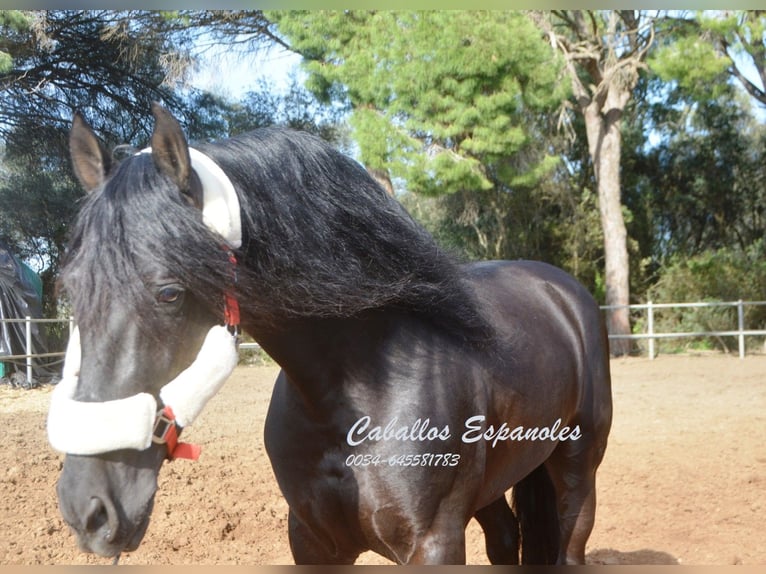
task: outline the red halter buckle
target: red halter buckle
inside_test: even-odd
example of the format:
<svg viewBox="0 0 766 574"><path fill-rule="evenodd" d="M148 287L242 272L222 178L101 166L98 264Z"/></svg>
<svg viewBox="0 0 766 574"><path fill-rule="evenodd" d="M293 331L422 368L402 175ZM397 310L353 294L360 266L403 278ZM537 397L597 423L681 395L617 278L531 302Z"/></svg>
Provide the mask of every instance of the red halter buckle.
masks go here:
<svg viewBox="0 0 766 574"><path fill-rule="evenodd" d="M155 421L152 442L158 444L166 444L167 448L167 458L171 460L178 458L182 458L192 460L198 460L202 449L199 445L182 442L179 441L179 436L180 428L177 423L176 419L171 407L166 406L158 412Z"/></svg>

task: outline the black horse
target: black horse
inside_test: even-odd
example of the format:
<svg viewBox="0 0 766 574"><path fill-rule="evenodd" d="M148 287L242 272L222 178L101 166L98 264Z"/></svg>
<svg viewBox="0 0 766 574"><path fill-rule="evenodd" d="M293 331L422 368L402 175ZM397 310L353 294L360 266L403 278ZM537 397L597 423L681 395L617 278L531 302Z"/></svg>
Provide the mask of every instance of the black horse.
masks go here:
<svg viewBox="0 0 766 574"><path fill-rule="evenodd" d="M600 312L590 295L569 275L544 263L494 262L459 265L358 164L311 135L283 129L266 129L196 148L218 165L235 194L215 223L206 214L210 179L199 172L177 120L157 104L151 149L116 164L80 116L75 117L70 140L74 169L89 194L74 228L61 282L71 298L82 339L81 367L73 399L79 403L110 404L144 392L162 404L161 387L191 365L210 328L224 320L226 294L239 300L241 324L283 368L274 387L265 428L266 447L279 485L289 505L289 541L296 563L351 563L368 548L398 563L465 563L465 526L475 516L485 532L488 555L493 563L519 563L539 563L582 563L596 507L595 473L605 451L612 413L607 340ZM85 549L110 557L137 548L148 526L159 470L169 447L155 440L149 446L66 456L58 487L61 511ZM505 496L513 487L513 511Z"/></svg>

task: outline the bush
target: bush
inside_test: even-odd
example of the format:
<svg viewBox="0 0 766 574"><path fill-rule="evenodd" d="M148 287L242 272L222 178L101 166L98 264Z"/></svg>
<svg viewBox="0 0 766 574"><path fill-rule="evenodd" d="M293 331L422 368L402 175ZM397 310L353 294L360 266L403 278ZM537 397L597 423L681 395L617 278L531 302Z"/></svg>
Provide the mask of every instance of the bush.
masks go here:
<svg viewBox="0 0 766 574"><path fill-rule="evenodd" d="M703 302L724 301L762 301L766 299L766 246L762 239L743 251L726 248L708 251L690 258L683 259L677 258L663 268L658 281L647 291L647 299L657 303ZM654 315L654 327L657 332L725 331L737 329L737 307L721 307L657 309ZM736 337L703 337L692 339L671 339L662 341L666 351L676 351L688 348L717 348L727 351L737 347ZM766 329L766 306L744 306L744 329L759 330ZM747 343L754 347L759 343L750 336ZM638 331L644 332L645 327L637 322Z"/></svg>

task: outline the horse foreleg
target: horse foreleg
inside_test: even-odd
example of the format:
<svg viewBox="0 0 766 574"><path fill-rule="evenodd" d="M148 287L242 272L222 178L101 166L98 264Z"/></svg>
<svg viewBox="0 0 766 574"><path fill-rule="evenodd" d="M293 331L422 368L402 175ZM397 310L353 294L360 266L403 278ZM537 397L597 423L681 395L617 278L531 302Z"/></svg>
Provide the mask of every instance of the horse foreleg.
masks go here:
<svg viewBox="0 0 766 574"><path fill-rule="evenodd" d="M556 491L560 533L560 542L558 564L584 564L586 543L591 533L595 519L596 497L595 472L604 449L599 453L592 448L585 448L575 443L561 443L545 464Z"/></svg>
<svg viewBox="0 0 766 574"><path fill-rule="evenodd" d="M519 529L518 522L505 497L503 495L495 501L476 512L475 517L484 531L487 555L492 564L502 564L515 565L519 563Z"/></svg>
<svg viewBox="0 0 766 574"><path fill-rule="evenodd" d="M594 524L596 500L595 483L591 481L590 485L584 484L576 491L572 491L568 496L561 500L560 525L562 536L562 544L558 559L558 564L585 564L585 550L587 541L591 533Z"/></svg>

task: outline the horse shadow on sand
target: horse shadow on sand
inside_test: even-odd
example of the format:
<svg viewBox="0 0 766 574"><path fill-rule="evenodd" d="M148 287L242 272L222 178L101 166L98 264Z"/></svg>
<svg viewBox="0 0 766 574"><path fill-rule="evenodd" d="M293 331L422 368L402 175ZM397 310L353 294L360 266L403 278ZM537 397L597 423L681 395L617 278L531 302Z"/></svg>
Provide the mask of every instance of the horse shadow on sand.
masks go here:
<svg viewBox="0 0 766 574"><path fill-rule="evenodd" d="M602 548L589 552L586 557L586 564L593 565L676 565L680 564L679 560L670 554L665 552L648 549L644 549L628 552L623 552L609 548L606 549Z"/></svg>

